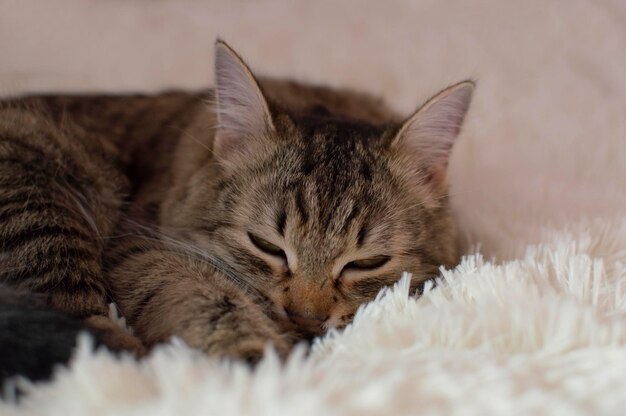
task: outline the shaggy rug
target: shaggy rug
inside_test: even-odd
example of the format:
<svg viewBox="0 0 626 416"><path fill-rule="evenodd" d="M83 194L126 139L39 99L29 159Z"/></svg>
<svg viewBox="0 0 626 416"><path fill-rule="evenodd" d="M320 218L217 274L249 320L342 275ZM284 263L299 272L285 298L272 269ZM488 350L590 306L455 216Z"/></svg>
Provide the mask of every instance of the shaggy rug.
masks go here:
<svg viewBox="0 0 626 416"><path fill-rule="evenodd" d="M284 414L288 415L517 414L623 414L626 407L626 76L626 6L620 0L552 2L537 0L518 2L357 1L281 2L273 0L254 2L50 0L46 2L0 0L0 94L48 90L151 90L174 86L189 88L211 85L211 46L216 33L223 35L260 72L359 88L379 94L404 113L447 84L469 77L478 79L477 95L450 163L451 199L469 253L455 270L442 271L441 281L417 300L409 294L406 275L360 310L349 328L317 340L311 351L297 350L284 365L270 352L253 372L242 365L208 359L175 339L140 362L93 349L89 339L83 338L69 368L59 368L52 382L35 385L22 382L29 395L18 406L9 399L0 403L1 415Z"/></svg>

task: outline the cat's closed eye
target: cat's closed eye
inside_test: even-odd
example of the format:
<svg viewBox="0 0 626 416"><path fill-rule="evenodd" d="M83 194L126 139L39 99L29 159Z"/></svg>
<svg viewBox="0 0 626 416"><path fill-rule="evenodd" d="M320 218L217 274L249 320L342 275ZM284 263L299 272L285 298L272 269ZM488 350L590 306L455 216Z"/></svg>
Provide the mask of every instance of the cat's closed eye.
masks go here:
<svg viewBox="0 0 626 416"><path fill-rule="evenodd" d="M282 259L286 260L286 254L281 248L274 244L268 241L249 232L248 231L248 236L250 240L257 248L265 253L273 256L282 258Z"/></svg>
<svg viewBox="0 0 626 416"><path fill-rule="evenodd" d="M348 263L343 267L342 273L349 270L373 270L381 267L385 264L390 260L390 256L377 256L371 258L356 260Z"/></svg>

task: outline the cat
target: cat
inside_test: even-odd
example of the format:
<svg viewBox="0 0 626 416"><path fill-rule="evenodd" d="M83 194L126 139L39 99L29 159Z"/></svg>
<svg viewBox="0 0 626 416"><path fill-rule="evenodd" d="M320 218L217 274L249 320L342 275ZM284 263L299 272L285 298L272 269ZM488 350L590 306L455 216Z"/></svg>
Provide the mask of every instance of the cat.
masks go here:
<svg viewBox="0 0 626 416"><path fill-rule="evenodd" d="M138 353L175 335L210 355L256 362L268 343L285 356L297 340L308 339L349 323L360 305L374 298L380 289L397 281L404 270L412 273L414 289L438 274L440 266L453 267L458 260L454 223L448 206L447 161L467 113L475 85L467 80L446 88L405 118L399 116L378 99L365 93L255 76L239 55L222 40L215 41L215 89L198 92L171 91L153 95L41 95L6 99L0 109L0 283L46 296L46 306L76 318L114 348L126 348ZM107 303L114 300L136 335L132 336L107 323Z"/></svg>

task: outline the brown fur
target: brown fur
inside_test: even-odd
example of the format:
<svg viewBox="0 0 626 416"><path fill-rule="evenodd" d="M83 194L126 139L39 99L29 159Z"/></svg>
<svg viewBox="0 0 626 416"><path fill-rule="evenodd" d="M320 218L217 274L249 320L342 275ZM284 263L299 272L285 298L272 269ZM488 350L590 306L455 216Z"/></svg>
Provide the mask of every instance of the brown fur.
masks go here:
<svg viewBox="0 0 626 416"><path fill-rule="evenodd" d="M106 333L111 343L142 352L142 346L103 320L110 300L116 301L138 336L148 347L175 335L210 354L256 360L269 340L284 354L293 340L348 323L358 306L374 297L380 288L396 281L403 270L414 272L414 287L437 274L439 265L455 265L454 227L448 212L445 180L433 174L398 143L402 120L380 101L365 94L263 78L260 83L272 128L238 154L215 155L219 119L214 110L220 99L211 91L196 93L173 92L156 95L111 96L95 95L25 97L4 102L0 113L0 282L46 294L51 307L85 318L88 325ZM391 259L378 270L340 272L341 263L385 254ZM251 243L246 232L280 243L288 262L264 253Z"/></svg>

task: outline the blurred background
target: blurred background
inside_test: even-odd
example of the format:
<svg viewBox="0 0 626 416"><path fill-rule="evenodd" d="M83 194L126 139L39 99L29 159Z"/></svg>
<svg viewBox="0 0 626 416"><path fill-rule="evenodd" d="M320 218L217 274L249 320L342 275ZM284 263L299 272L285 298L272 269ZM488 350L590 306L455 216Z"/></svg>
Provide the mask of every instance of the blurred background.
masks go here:
<svg viewBox="0 0 626 416"><path fill-rule="evenodd" d="M626 210L626 4L623 0L583 1L558 1L528 0L523 2L430 0L377 1L371 0L318 1L80 0L0 0L0 95L47 91L153 91L165 88L205 88L212 85L212 48L215 37L220 35L244 56L255 72L365 90L383 97L401 113L411 112L428 97L450 84L468 78L478 80L478 89L465 128L452 156L450 174L452 202L464 234L473 242L479 242L487 255L505 258L518 254L501 243L509 238L532 243L539 240L542 227L560 227L591 217L624 217Z"/></svg>

